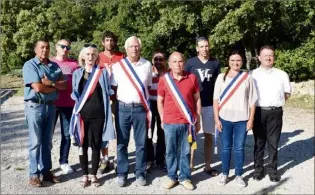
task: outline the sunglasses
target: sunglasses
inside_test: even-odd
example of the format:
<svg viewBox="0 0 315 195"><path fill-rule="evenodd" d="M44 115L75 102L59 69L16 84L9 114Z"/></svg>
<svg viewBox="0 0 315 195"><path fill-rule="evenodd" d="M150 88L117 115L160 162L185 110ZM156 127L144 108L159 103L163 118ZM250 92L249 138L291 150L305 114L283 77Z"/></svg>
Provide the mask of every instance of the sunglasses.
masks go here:
<svg viewBox="0 0 315 195"><path fill-rule="evenodd" d="M155 61L164 61L164 58L155 57L154 60Z"/></svg>
<svg viewBox="0 0 315 195"><path fill-rule="evenodd" d="M61 45L63 44L57 44L63 49L67 48L65 49L69 51L71 48L71 46Z"/></svg>
<svg viewBox="0 0 315 195"><path fill-rule="evenodd" d="M84 47L89 47L96 48L98 47L94 44L86 43L88 44L84 44Z"/></svg>

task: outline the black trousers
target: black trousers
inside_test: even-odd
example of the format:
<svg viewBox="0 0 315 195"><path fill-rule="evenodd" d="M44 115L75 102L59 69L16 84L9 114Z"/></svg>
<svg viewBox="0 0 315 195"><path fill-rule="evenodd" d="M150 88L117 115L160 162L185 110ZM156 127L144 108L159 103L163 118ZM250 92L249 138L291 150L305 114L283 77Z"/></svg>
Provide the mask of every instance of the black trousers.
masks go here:
<svg viewBox="0 0 315 195"><path fill-rule="evenodd" d="M80 163L82 169L83 175L88 175L88 147L91 147L92 151L92 166L91 175L96 175L99 164L100 158L100 152L102 141L102 135L104 123L104 118L100 118L102 119L83 119L84 123L84 133L83 144L82 148L83 152L79 157Z"/></svg>
<svg viewBox="0 0 315 195"><path fill-rule="evenodd" d="M276 174L277 172L278 145L279 143L281 132L283 120L282 119L283 115L283 111L282 107L277 108L273 110L262 110L259 106L256 109L255 115L253 132L255 140L254 153L254 165L255 173L263 173L264 169L263 164L264 152L266 141L268 145L268 159L267 172L270 174Z"/></svg>
<svg viewBox="0 0 315 195"><path fill-rule="evenodd" d="M158 112L157 105L157 101L150 100L150 104L152 115L151 127L152 133L151 139L147 138L147 162L152 161L153 163L154 159L156 163L158 165L164 165L165 157L165 137L163 129L161 127L161 120ZM152 140L155 127L155 121L157 124L157 135L156 152L155 159L154 158L154 151L153 140Z"/></svg>

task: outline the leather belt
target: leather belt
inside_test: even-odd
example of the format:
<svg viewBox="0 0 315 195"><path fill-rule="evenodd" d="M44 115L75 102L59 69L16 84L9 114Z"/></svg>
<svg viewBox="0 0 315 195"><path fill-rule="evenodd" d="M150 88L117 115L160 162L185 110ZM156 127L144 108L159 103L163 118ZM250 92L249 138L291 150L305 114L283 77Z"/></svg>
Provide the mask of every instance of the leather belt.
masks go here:
<svg viewBox="0 0 315 195"><path fill-rule="evenodd" d="M283 107L279 107L271 106L269 107L257 107L260 108L262 110L270 111L271 110L281 109Z"/></svg>
<svg viewBox="0 0 315 195"><path fill-rule="evenodd" d="M119 101L119 105L127 107L139 107L144 105L141 103L125 103L121 101Z"/></svg>
<svg viewBox="0 0 315 195"><path fill-rule="evenodd" d="M43 101L45 100L37 100L31 99L33 100L27 100L27 102L31 102L41 104L50 105L54 105L55 103L55 101L51 100Z"/></svg>

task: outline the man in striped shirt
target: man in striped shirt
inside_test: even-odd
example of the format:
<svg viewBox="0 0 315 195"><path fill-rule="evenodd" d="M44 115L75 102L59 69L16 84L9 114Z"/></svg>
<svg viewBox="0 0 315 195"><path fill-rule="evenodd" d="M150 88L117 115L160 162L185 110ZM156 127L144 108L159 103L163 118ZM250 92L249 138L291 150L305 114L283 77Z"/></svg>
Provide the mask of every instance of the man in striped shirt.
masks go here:
<svg viewBox="0 0 315 195"><path fill-rule="evenodd" d="M164 172L166 172L165 159L165 141L164 132L161 126L161 120L157 108L157 90L158 86L159 78L162 75L167 71L165 54L159 51L155 51L152 57L152 85L149 91L150 107L152 114L152 120L151 124L152 134L151 139L147 138L147 171L151 171L150 170L154 164L154 159L157 167ZM155 127L156 122L157 132L156 155L154 156L153 136Z"/></svg>

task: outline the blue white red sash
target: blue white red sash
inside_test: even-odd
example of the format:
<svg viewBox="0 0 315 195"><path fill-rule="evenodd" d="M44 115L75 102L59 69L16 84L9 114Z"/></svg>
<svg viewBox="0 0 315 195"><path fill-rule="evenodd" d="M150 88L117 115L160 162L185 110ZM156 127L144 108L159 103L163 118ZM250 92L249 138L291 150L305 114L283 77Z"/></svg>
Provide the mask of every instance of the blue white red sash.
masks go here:
<svg viewBox="0 0 315 195"><path fill-rule="evenodd" d="M188 142L194 144L191 146L195 149L197 148L196 141L196 136L195 127L196 119L194 119L194 117L191 111L185 101L181 93L175 83L173 79L171 78L170 73L165 73L165 76L166 86L168 89L170 93L173 100L174 100L175 104L182 114L190 124Z"/></svg>
<svg viewBox="0 0 315 195"><path fill-rule="evenodd" d="M79 146L82 146L84 138L84 125L83 120L80 114L80 112L86 102L95 90L97 84L102 73L102 69L100 66L94 65L88 79L86 84L85 85L82 93L79 98L79 99L75 104L74 109L73 107L73 112L70 123L70 127L69 129L72 135L74 135L76 142L79 143Z"/></svg>
<svg viewBox="0 0 315 195"><path fill-rule="evenodd" d="M219 99L219 111L233 95L242 83L247 79L249 73L240 71L233 79L229 84L224 90Z"/></svg>
<svg viewBox="0 0 315 195"><path fill-rule="evenodd" d="M240 71L233 79L229 84L224 90L219 99L219 111L227 102L233 95L243 82L247 79L249 73ZM215 137L215 143L214 152L216 155L217 151L217 143L218 131L216 128Z"/></svg>
<svg viewBox="0 0 315 195"><path fill-rule="evenodd" d="M131 64L127 58L125 58L121 60L120 59L119 63L122 68L123 72L125 73L127 77L130 81L136 90L145 109L147 114L148 136L150 138L152 138L151 131L151 121L152 115L149 104L149 98L147 97L146 90L147 90L137 74Z"/></svg>

